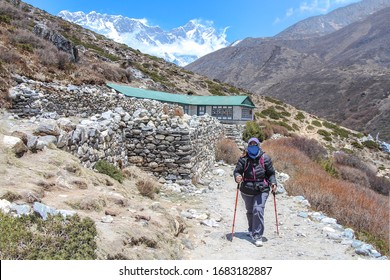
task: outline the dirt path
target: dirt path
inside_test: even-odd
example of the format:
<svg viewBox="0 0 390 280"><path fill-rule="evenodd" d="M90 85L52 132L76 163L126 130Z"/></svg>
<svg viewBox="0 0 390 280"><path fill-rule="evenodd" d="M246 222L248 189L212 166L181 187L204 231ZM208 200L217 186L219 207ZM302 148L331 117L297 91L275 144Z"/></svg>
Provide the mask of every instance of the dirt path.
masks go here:
<svg viewBox="0 0 390 280"><path fill-rule="evenodd" d="M231 233L236 193L236 185L232 176L233 166L220 166L226 173L220 177L214 175L219 181L219 185L215 187L213 191L207 192L201 195L203 209L197 209L197 211L204 211L215 217L221 216L218 227L211 227L199 224L196 226L196 233L194 237L194 249L189 251L187 259L198 260L245 260L265 259L270 260L338 260L369 259L369 257L357 255L351 245L352 239L337 238L337 233L341 233L344 229L338 224L330 224L299 216L312 212L307 206L285 193L276 195L276 201L279 225L279 237L276 233L276 228L273 195L269 196L266 204L265 215L265 231L263 239L263 247L256 247L247 233L247 224L243 200L239 194L236 217L234 238L232 242L229 241Z"/></svg>

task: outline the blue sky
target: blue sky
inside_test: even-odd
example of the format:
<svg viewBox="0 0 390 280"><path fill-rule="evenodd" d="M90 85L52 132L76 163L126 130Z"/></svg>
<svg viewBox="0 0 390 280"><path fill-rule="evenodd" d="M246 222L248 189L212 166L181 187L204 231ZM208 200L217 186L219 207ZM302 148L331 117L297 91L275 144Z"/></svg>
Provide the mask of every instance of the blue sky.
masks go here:
<svg viewBox="0 0 390 280"><path fill-rule="evenodd" d="M25 2L55 15L62 10L68 10L72 12L81 11L87 13L94 11L104 14L121 15L138 19L146 19L149 26L158 26L166 31L186 24L189 20L196 19L211 22L213 27L218 30L226 30L226 41L231 42L249 37L268 37L273 36L299 21L308 17L327 13L337 8L359 1L355 0L234 0L198 0L194 1L160 0L135 1L103 0L25 0Z"/></svg>

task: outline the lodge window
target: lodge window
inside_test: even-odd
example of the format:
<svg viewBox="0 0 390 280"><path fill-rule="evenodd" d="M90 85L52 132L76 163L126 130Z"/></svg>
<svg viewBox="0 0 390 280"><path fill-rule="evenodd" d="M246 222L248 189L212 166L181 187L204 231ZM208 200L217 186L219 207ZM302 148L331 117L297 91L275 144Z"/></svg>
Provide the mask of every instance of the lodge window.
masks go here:
<svg viewBox="0 0 390 280"><path fill-rule="evenodd" d="M197 106L197 115L200 116L204 115L206 112L206 106Z"/></svg>
<svg viewBox="0 0 390 280"><path fill-rule="evenodd" d="M233 118L233 106L212 106L212 113L211 111L212 116L222 120L232 120Z"/></svg>
<svg viewBox="0 0 390 280"><path fill-rule="evenodd" d="M183 105L183 110L184 114L189 114L189 105Z"/></svg>
<svg viewBox="0 0 390 280"><path fill-rule="evenodd" d="M252 109L248 108L242 108L241 114L241 118L244 119L252 119Z"/></svg>

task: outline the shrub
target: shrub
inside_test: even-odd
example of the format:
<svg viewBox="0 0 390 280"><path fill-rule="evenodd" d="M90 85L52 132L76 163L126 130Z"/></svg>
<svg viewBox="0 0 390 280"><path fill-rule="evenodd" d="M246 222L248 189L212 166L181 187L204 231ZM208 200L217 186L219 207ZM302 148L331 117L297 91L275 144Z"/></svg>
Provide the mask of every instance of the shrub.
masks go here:
<svg viewBox="0 0 390 280"><path fill-rule="evenodd" d="M345 165L354 168L359 169L359 170L364 172L365 173L369 171L370 169L367 164L366 164L363 162L357 157L353 155L347 154L343 152L337 152L333 154L333 157L336 164L341 165Z"/></svg>
<svg viewBox="0 0 390 280"><path fill-rule="evenodd" d="M361 144L364 144L362 145L370 149L374 149L378 150L379 148L379 146L375 141L371 140L367 140L369 141L365 141Z"/></svg>
<svg viewBox="0 0 390 280"><path fill-rule="evenodd" d="M274 107L270 107L260 112L264 115L267 116L272 119L279 119L283 117L281 113L277 112Z"/></svg>
<svg viewBox="0 0 390 280"><path fill-rule="evenodd" d="M307 128L309 130L314 130L314 127L312 125L308 125Z"/></svg>
<svg viewBox="0 0 390 280"><path fill-rule="evenodd" d="M303 113L299 111L299 112L296 114L295 119L301 121L305 119L305 117Z"/></svg>
<svg viewBox="0 0 390 280"><path fill-rule="evenodd" d="M19 46L20 48L25 49L31 52L36 49L40 49L44 48L47 44L47 42L43 39L37 36L31 32L25 30L21 30L17 29L17 31L13 35L10 40L15 46Z"/></svg>
<svg viewBox="0 0 390 280"><path fill-rule="evenodd" d="M50 214L47 220L43 220L34 215L27 215L19 218L10 216L0 212L0 251L0 259L17 260L31 260L60 259L64 260L77 259L96 259L96 255L95 251L97 247L95 239L97 232L94 222L89 218L81 219L77 214L64 219L61 215L51 216Z"/></svg>
<svg viewBox="0 0 390 280"><path fill-rule="evenodd" d="M227 138L224 138L217 142L215 150L215 157L217 161L222 160L227 163L230 164L236 164L238 160L241 155L242 154L235 141Z"/></svg>
<svg viewBox="0 0 390 280"><path fill-rule="evenodd" d="M242 134L242 138L246 143L251 137L255 137L257 138L261 141L264 141L265 139L264 135L261 128L260 127L255 121L247 121L245 125L245 126L244 130Z"/></svg>
<svg viewBox="0 0 390 280"><path fill-rule="evenodd" d="M367 173L368 179L370 186L370 188L379 193L384 195L389 196L390 192L390 180L384 177L380 177L373 173Z"/></svg>
<svg viewBox="0 0 390 280"><path fill-rule="evenodd" d="M10 191L7 191L5 194L0 197L0 199L4 199L9 201L11 202L21 199L22 197L21 195Z"/></svg>
<svg viewBox="0 0 390 280"><path fill-rule="evenodd" d="M389 256L389 228L388 224L390 212L388 197L379 194L367 188L357 188L355 184L335 178L326 173L320 166L312 161L299 150L291 147L288 144L287 137L273 141L267 141L263 143L263 149L270 155L273 160L274 165L279 171L288 173L290 177L285 186L290 195L303 195L311 204L313 208L337 219L340 223L353 228L358 236L363 233L367 233L371 237L372 243L383 254Z"/></svg>
<svg viewBox="0 0 390 280"><path fill-rule="evenodd" d="M380 177L376 176L376 171L357 157L356 156L343 153L335 153L333 157L335 162L338 166L342 165L354 168L364 175L368 180L368 186L373 190L381 194L385 195L389 195L390 187L390 181L384 177Z"/></svg>
<svg viewBox="0 0 390 280"><path fill-rule="evenodd" d="M286 139L285 144L286 145L293 147L297 149L302 152L312 160L318 162L319 162L325 159L327 155L327 151L326 150L319 142L314 139L310 139L302 137L293 137Z"/></svg>
<svg viewBox="0 0 390 280"><path fill-rule="evenodd" d="M294 131L294 128L289 125L289 124L284 121L280 121L275 123L278 125L284 127L288 130L290 131Z"/></svg>
<svg viewBox="0 0 390 280"><path fill-rule="evenodd" d="M263 97L268 101L274 103L278 105L283 105L285 104L281 101L271 97L267 96Z"/></svg>
<svg viewBox="0 0 390 280"><path fill-rule="evenodd" d="M328 131L321 129L320 128L317 132L318 134L323 136L326 141L330 141L332 140L331 135Z"/></svg>
<svg viewBox="0 0 390 280"><path fill-rule="evenodd" d="M312 122L312 125L319 127L322 127L322 125L320 121L316 120L312 120L311 124Z"/></svg>
<svg viewBox="0 0 390 280"><path fill-rule="evenodd" d="M120 169L119 169L112 164L104 160L100 160L96 163L95 168L98 172L99 172L107 175L121 183L123 182L123 175Z"/></svg>
<svg viewBox="0 0 390 280"><path fill-rule="evenodd" d="M337 169L342 179L353 183L360 186L368 187L370 186L369 181L367 175L363 172L361 172L361 170L347 166L336 166Z"/></svg>
<svg viewBox="0 0 390 280"><path fill-rule="evenodd" d="M148 178L141 178L136 182L136 186L141 195L148 197L152 199L153 199L155 194L159 191L158 184L157 182L152 179Z"/></svg>
<svg viewBox="0 0 390 280"><path fill-rule="evenodd" d="M353 141L351 144L354 148L359 149L363 149L363 145L362 145L358 142L357 141Z"/></svg>

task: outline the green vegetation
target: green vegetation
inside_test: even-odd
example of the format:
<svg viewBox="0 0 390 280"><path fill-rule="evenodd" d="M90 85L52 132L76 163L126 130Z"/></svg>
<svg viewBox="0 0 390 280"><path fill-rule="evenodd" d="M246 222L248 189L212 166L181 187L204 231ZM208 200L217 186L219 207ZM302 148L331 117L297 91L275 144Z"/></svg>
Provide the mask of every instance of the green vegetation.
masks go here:
<svg viewBox="0 0 390 280"><path fill-rule="evenodd" d="M356 141L353 142L350 144L355 148L359 149L363 149L365 147L358 142Z"/></svg>
<svg viewBox="0 0 390 280"><path fill-rule="evenodd" d="M319 127L322 127L322 125L320 121L316 120L312 120L311 124L312 122L312 125Z"/></svg>
<svg viewBox="0 0 390 280"><path fill-rule="evenodd" d="M244 130L242 136L244 141L247 142L251 137L255 137L259 139L260 141L264 141L265 137L263 132L259 125L254 121L249 121L247 122L246 122Z"/></svg>
<svg viewBox="0 0 390 280"><path fill-rule="evenodd" d="M278 119L283 118L283 116L279 111L278 113L275 109L275 107L271 106L273 107L270 107L260 112L264 115L269 117L269 118L277 120Z"/></svg>
<svg viewBox="0 0 390 280"><path fill-rule="evenodd" d="M265 99L266 100L272 103L274 103L278 105L283 105L285 104L281 101L268 96L266 96Z"/></svg>
<svg viewBox="0 0 390 280"><path fill-rule="evenodd" d="M379 238L368 232L364 230L362 230L356 232L356 237L360 240L367 243L372 244L383 254L387 256L390 256L390 250L385 241L384 240L384 239Z"/></svg>
<svg viewBox="0 0 390 280"><path fill-rule="evenodd" d="M98 172L99 172L107 175L121 183L123 182L123 175L120 169L119 169L112 164L104 160L100 160L96 163L95 168Z"/></svg>
<svg viewBox="0 0 390 280"><path fill-rule="evenodd" d="M116 61L120 60L120 58L119 57L112 54L106 52L101 48L92 43L90 43L84 42L75 37L68 36L67 38L69 38L73 44L77 45L81 45L88 49L94 50L97 54L110 60L115 62Z"/></svg>
<svg viewBox="0 0 390 280"><path fill-rule="evenodd" d="M348 138L350 133L346 130L337 125L331 123L324 120L323 125L325 127L333 130L333 134L337 136L339 136L343 138Z"/></svg>
<svg viewBox="0 0 390 280"><path fill-rule="evenodd" d="M323 136L326 141L332 141L331 135L328 131L321 129L320 128L317 132L318 134Z"/></svg>
<svg viewBox="0 0 390 280"><path fill-rule="evenodd" d="M361 144L364 144L362 145L370 149L377 149L378 151L379 147L379 146L375 141L371 140L367 140L369 141L365 141Z"/></svg>
<svg viewBox="0 0 390 280"><path fill-rule="evenodd" d="M21 43L16 45L18 46L17 47L22 50L32 53L34 52L34 49L32 45L31 44L27 44Z"/></svg>
<svg viewBox="0 0 390 280"><path fill-rule="evenodd" d="M209 80L207 80L206 83L208 84L208 88L209 92L213 95L221 96L225 96L226 94L224 92L223 87L219 84L216 83Z"/></svg>
<svg viewBox="0 0 390 280"><path fill-rule="evenodd" d="M338 178L339 176L339 174L337 170L334 166L331 159L321 160L320 163L321 167L330 175L333 177Z"/></svg>
<svg viewBox="0 0 390 280"><path fill-rule="evenodd" d="M96 255L95 251L97 247L95 240L97 232L94 222L89 218L81 219L77 214L66 219L60 215L51 216L45 221L34 215L26 215L19 218L10 216L0 212L0 259L7 260L43 260L54 259L61 260L80 259L78 260L96 259Z"/></svg>
<svg viewBox="0 0 390 280"><path fill-rule="evenodd" d="M11 22L11 18L7 15L0 15L0 22L7 23L5 24L10 24Z"/></svg>
<svg viewBox="0 0 390 280"><path fill-rule="evenodd" d="M295 129L287 123L284 121L279 121L274 123L285 128L290 131L294 131Z"/></svg>
<svg viewBox="0 0 390 280"><path fill-rule="evenodd" d="M303 113L299 111L295 117L296 120L302 121L306 118L305 117Z"/></svg>

